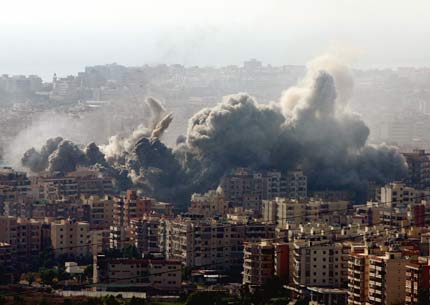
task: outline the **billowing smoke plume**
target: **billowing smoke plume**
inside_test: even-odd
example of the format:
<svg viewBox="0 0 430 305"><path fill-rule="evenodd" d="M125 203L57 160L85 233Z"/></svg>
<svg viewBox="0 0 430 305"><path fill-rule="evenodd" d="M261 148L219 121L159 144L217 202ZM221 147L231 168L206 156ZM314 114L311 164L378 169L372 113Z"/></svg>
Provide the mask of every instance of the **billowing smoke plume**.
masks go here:
<svg viewBox="0 0 430 305"><path fill-rule="evenodd" d="M190 119L187 136L188 160L190 154L198 160L201 174L199 178L202 185L209 185L211 180L218 180L227 169L239 166L247 166L257 169L276 169L284 171L300 168L308 175L311 189L333 188L364 191L369 181L382 183L401 177L405 174L406 166L403 158L395 148L386 146L371 146L366 144L370 131L359 116L348 110L347 102L352 93L353 81L346 67L338 64L329 57L324 57L312 62L308 67L308 74L300 84L285 91L279 103L259 104L251 97L246 94L228 96L215 107L201 110Z"/></svg>
<svg viewBox="0 0 430 305"><path fill-rule="evenodd" d="M156 100L151 99L147 101L151 114L150 123L140 125L127 137L114 136L110 138L109 144L99 146L91 144L82 150L70 142L56 139L51 141L39 152L31 148L24 156L22 163L34 171L46 169L70 171L80 165L97 167L115 177L122 189L133 184L148 194L163 200L181 201L192 192L205 190L210 187L215 187L226 172L235 167L286 171L301 168L308 175L311 189L340 189L358 191L365 191L368 181L382 183L403 177L406 169L405 161L395 148L383 145L373 146L367 144L369 130L359 116L348 109L348 99L352 96L353 82L349 70L326 55L310 63L306 77L296 86L285 91L279 101L261 105L250 96L243 93L225 97L219 105L201 110L190 119L186 137L179 137L175 151L167 147L159 140L173 119Z"/></svg>
<svg viewBox="0 0 430 305"><path fill-rule="evenodd" d="M152 98L148 98L147 101L151 115L149 124L141 124L134 130L130 136L123 138L117 135L110 137L108 145L101 145L101 150L105 155L107 160L115 160L123 158L126 153L127 155L140 139L146 137L161 137L171 123L173 116L171 113L167 114L165 108L156 100Z"/></svg>
<svg viewBox="0 0 430 305"><path fill-rule="evenodd" d="M150 111L150 119L148 124L140 124L129 137L122 138L118 136L111 137L108 145L98 146L94 143L90 143L84 148L60 137L53 139L48 139L45 145L38 151L34 148L27 150L21 160L22 165L28 168L33 172L47 171L52 172L70 172L75 170L79 167L93 167L113 177L119 189L130 188L133 182L144 190L154 192L159 190L158 185L162 186L167 179L174 180L177 175L171 175L169 171L176 171L180 170L179 162L174 158L170 149L160 142L158 138L164 134L173 118L172 114L166 114L163 106L156 99L148 99L147 101Z"/></svg>

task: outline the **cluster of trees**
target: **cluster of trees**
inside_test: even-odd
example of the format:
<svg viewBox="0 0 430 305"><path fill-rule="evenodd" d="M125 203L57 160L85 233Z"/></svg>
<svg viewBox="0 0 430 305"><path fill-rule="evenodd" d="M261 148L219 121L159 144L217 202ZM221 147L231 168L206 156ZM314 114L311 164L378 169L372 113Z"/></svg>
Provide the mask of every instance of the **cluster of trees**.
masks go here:
<svg viewBox="0 0 430 305"><path fill-rule="evenodd" d="M198 305L202 304L207 305L226 305L230 304L239 305L270 305L287 304L290 300L288 291L284 288L281 280L275 276L267 281L261 288L252 291L249 286L245 285L241 288L238 297L233 297L223 293L208 291L195 292L189 295L184 305Z"/></svg>
<svg viewBox="0 0 430 305"><path fill-rule="evenodd" d="M77 302L74 300L68 299L64 299L63 305L143 305L147 304L144 299L134 297L130 299L124 299L120 297L109 296L102 298L92 298L82 301ZM4 296L0 296L0 305L12 304L13 305L45 305L58 304L58 301L50 303L52 302L45 298L38 301L33 300L27 301L22 295L16 294L7 302L7 300Z"/></svg>

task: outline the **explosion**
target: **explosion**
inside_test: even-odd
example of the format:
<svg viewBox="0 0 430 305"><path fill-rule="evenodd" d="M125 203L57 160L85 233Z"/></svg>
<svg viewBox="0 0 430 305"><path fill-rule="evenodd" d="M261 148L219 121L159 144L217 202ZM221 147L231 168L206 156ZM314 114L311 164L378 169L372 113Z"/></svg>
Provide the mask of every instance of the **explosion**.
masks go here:
<svg viewBox="0 0 430 305"><path fill-rule="evenodd" d="M49 140L39 153L33 148L27 151L22 159L22 164L36 172L43 170L60 171L72 171L78 166L96 166L106 170L118 180L126 176L129 181L120 185L134 185L147 193L160 199L173 201L184 200L193 192L215 187L226 172L235 167L247 167L259 170L293 170L300 167L308 177L310 189L338 189L362 192L366 190L368 182L384 183L401 178L406 174L406 162L396 148L383 145L376 146L367 144L369 130L358 114L349 111L347 103L352 93L353 83L349 70L328 55L309 63L306 77L297 85L283 92L280 101L261 104L245 93L227 96L216 106L203 109L190 118L186 136L178 139L175 150L166 147L160 140L173 118L157 100L147 99L151 112L151 124L138 126L129 137L112 136L107 145L96 146L93 142L84 151L71 142L58 138Z"/></svg>

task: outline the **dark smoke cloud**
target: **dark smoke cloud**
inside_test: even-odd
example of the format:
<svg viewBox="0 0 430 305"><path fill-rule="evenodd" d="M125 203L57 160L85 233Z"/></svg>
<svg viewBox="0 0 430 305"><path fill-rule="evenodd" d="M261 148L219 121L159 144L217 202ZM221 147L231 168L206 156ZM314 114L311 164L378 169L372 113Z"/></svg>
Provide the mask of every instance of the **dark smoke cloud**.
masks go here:
<svg viewBox="0 0 430 305"><path fill-rule="evenodd" d="M48 160L51 154L56 150L58 146L64 139L60 137L56 137L58 138L48 139L45 144L38 152L34 147L25 152L21 160L22 165L28 168L34 172L39 172L47 169L48 165Z"/></svg>
<svg viewBox="0 0 430 305"><path fill-rule="evenodd" d="M206 175L199 175L199 179L205 179L216 181L230 168L240 166L247 166L257 169L276 169L284 171L302 168L309 177L310 189L344 189L359 192L365 191L369 181L383 183L400 178L406 173L406 166L403 158L395 148L386 146L371 146L366 144L370 131L359 116L349 111L346 103L352 91L352 80L347 69L325 59L315 62L309 67L307 77L296 87L291 88L284 93L280 103L265 105L258 104L253 98L245 94L234 95L227 97L215 107L201 110L190 119L187 136L187 153L181 152L181 156L188 155L187 160L198 161Z"/></svg>
<svg viewBox="0 0 430 305"><path fill-rule="evenodd" d="M190 119L186 137L179 138L174 151L163 144L160 139L172 120L160 103L152 99L147 102L151 112L150 124L143 124L137 127L130 136L123 138L116 136L111 138L108 145L98 147L93 142L83 150L69 141L50 140L40 152L31 149L24 155L23 164L36 172L42 169L70 171L81 165L96 167L114 177L119 190L135 185L145 193L163 200L179 201L187 200L192 192L205 190L216 186L226 172L235 167L245 167L285 171L300 168L307 174L311 189L339 189L365 192L369 181L383 183L403 177L406 171L405 161L395 148L383 145L373 146L366 144L370 131L358 115L349 111L347 102L352 93L353 82L349 70L329 57L324 57L312 62L308 67L307 76L296 86L285 91L280 101L262 105L245 93L228 96L214 107L201 110Z"/></svg>

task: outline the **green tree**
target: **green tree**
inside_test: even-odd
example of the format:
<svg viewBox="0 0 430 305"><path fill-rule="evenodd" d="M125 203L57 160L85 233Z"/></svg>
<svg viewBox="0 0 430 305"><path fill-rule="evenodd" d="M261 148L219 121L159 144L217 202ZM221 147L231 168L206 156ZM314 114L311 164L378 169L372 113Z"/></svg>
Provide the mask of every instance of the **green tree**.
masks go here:
<svg viewBox="0 0 430 305"><path fill-rule="evenodd" d="M140 298L132 297L128 303L128 305L145 305L146 302L145 301L143 298Z"/></svg>
<svg viewBox="0 0 430 305"><path fill-rule="evenodd" d="M306 299L300 299L296 301L295 305L309 305L309 301Z"/></svg>
<svg viewBox="0 0 430 305"><path fill-rule="evenodd" d="M13 305L25 305L25 302L24 298L20 295L15 295L13 299Z"/></svg>
<svg viewBox="0 0 430 305"><path fill-rule="evenodd" d="M52 285L55 278L56 278L57 274L56 270L52 269L41 269L40 274L41 279L44 285Z"/></svg>
<svg viewBox="0 0 430 305"><path fill-rule="evenodd" d="M202 292L197 291L190 294L187 299L185 303L185 305L227 305L228 303L225 299L224 295L219 293L209 292L204 291Z"/></svg>
<svg viewBox="0 0 430 305"><path fill-rule="evenodd" d="M253 303L255 303L261 305L268 304L271 299L274 298L287 295L287 291L283 288L283 284L280 278L276 276L274 276L266 281L262 286L262 287L255 292L253 296Z"/></svg>
<svg viewBox="0 0 430 305"><path fill-rule="evenodd" d="M103 300L103 305L121 305L121 303L113 296L112 295L105 297Z"/></svg>
<svg viewBox="0 0 430 305"><path fill-rule="evenodd" d="M239 291L239 304L241 305L245 305L252 304L253 302L253 295L250 290L249 287L249 285L242 285Z"/></svg>
<svg viewBox="0 0 430 305"><path fill-rule="evenodd" d="M43 298L38 302L38 305L49 305L50 304L47 299Z"/></svg>

